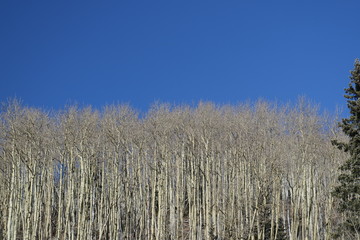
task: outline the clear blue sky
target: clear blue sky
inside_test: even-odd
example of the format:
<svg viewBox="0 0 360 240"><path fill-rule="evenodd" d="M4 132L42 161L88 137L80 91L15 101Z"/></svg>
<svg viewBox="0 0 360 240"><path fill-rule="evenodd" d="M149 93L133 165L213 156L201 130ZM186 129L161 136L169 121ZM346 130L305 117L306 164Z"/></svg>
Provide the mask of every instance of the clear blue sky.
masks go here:
<svg viewBox="0 0 360 240"><path fill-rule="evenodd" d="M97 107L113 103L129 103L137 109L145 110L156 100L179 104L208 100L218 103L236 103L260 98L282 102L295 101L299 95L305 95L326 109L333 110L336 105L344 105L343 90L348 84L349 71L353 68L354 59L360 57L360 1L342 0L335 1L315 0L257 1L253 0L221 1L180 0L124 1L31 1L1 0L0 8L0 101L15 96L23 100L26 105L57 109L72 101Z"/></svg>

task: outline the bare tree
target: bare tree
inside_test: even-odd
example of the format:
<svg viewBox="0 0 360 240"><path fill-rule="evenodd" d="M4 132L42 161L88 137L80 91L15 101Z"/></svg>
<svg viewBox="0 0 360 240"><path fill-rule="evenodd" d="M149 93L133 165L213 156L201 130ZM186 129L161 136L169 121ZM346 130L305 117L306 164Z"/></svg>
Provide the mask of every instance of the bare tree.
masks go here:
<svg viewBox="0 0 360 240"><path fill-rule="evenodd" d="M318 113L316 107L302 98L296 106L279 106L262 101L256 103L234 106L217 106L211 103L201 103L196 107L155 104L145 116L141 117L128 106L107 106L101 111L73 106L52 114L36 109L25 107L15 101L5 105L0 114L0 237L9 239L213 239L331 239L330 233L338 218L330 191L336 180L338 166L346 159L346 155L332 146L329 140L345 138L331 119Z"/></svg>

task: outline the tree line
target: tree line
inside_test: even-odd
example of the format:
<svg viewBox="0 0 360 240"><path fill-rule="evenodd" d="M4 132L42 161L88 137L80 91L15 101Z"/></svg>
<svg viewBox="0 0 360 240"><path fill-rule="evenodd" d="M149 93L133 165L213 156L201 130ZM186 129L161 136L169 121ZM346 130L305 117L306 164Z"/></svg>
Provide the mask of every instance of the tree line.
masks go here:
<svg viewBox="0 0 360 240"><path fill-rule="evenodd" d="M337 182L338 168L349 155L332 146L331 140L346 141L346 137L338 128L334 119L319 113L313 105L303 99L295 106L280 106L262 101L252 105L220 106L210 103L199 103L196 107L161 104L154 105L143 117L127 105L106 106L101 110L73 106L54 112L23 106L16 100L4 104L0 114L0 238L9 239L199 239L332 239L332 231L343 218L343 214L336 211L337 200L330 193Z"/></svg>

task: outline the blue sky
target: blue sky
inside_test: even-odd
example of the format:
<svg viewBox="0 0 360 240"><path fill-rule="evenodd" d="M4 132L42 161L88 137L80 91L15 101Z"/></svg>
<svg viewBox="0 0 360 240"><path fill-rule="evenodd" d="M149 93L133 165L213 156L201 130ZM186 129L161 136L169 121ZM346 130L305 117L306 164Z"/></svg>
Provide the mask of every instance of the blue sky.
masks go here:
<svg viewBox="0 0 360 240"><path fill-rule="evenodd" d="M0 101L15 96L23 100L24 105L58 109L73 101L98 107L113 103L127 103L144 112L155 100L177 104L194 103L200 100L211 101L221 104L233 104L261 99L283 102L294 101L301 95L305 95L323 108L332 111L337 105L344 106L343 90L348 84L349 71L353 68L354 59L360 57L360 36L359 17L360 1L341 0L335 1L306 0L268 1L226 1L189 1L185 0L149 1L13 1L1 0L0 8Z"/></svg>

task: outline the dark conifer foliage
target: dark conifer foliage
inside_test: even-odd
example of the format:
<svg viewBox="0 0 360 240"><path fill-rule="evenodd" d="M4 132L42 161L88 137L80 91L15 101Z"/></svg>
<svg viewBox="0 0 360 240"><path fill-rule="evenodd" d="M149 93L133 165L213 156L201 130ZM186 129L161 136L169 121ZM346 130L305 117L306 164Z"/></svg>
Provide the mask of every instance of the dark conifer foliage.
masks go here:
<svg viewBox="0 0 360 240"><path fill-rule="evenodd" d="M360 235L360 97L360 63L358 59L355 62L355 66L351 73L349 87L345 89L345 94L344 96L347 100L347 105L350 111L350 116L342 120L342 121L339 125L343 131L349 138L349 142L343 142L334 141L332 142L340 149L350 154L350 158L339 168L342 172L338 178L339 184L333 192L333 195L339 199L339 211L344 214L345 219L340 225L335 235L338 237L343 236L348 239L350 238L359 239Z"/></svg>

